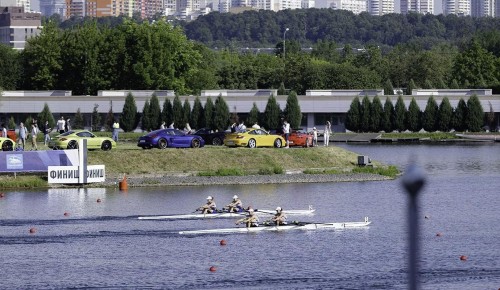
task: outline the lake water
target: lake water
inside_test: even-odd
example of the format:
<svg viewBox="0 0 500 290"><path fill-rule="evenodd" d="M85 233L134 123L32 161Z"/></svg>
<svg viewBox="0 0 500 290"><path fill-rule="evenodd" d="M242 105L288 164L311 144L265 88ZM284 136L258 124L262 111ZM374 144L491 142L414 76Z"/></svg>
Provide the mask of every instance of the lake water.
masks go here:
<svg viewBox="0 0 500 290"><path fill-rule="evenodd" d="M209 289L232 288L261 289L407 289L407 194L401 189L401 180L394 181L306 184L141 188L134 188L125 193L112 189L59 189L7 192L0 200L0 289L86 288ZM335 144L382 162L405 168L412 159L426 172L426 184L420 195L421 256L420 281L422 289L498 289L500 285L500 197L500 145L490 144L419 145ZM288 217L293 220L324 222L362 221L366 215L374 222L367 228L361 229L274 232L242 234L182 236L177 233L182 230L234 227L234 219L166 221L137 220L136 216L190 213L204 202L207 195L213 195L220 206L226 204L237 193L246 204L258 208L272 209L279 205L287 209L305 209L310 203L317 208L316 215L309 217ZM468 256L467 262L459 260L462 255ZM36 228L36 233L30 235L29 228ZM211 266L217 267L215 272L208 271ZM228 245L219 245L223 238Z"/></svg>

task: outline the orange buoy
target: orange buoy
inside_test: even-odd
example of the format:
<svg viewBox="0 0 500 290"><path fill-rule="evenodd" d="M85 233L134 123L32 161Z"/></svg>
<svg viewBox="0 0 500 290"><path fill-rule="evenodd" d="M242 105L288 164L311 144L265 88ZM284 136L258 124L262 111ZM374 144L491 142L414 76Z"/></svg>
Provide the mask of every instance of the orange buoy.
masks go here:
<svg viewBox="0 0 500 290"><path fill-rule="evenodd" d="M64 216L69 216L69 213L68 212L64 212Z"/></svg>
<svg viewBox="0 0 500 290"><path fill-rule="evenodd" d="M220 243L221 246L225 246L227 244L225 240L221 240Z"/></svg>
<svg viewBox="0 0 500 290"><path fill-rule="evenodd" d="M29 233L32 234L36 233L36 228L33 227L29 229Z"/></svg>
<svg viewBox="0 0 500 290"><path fill-rule="evenodd" d="M441 237L442 235L443 234L439 232L437 233L436 234L437 237Z"/></svg>
<svg viewBox="0 0 500 290"><path fill-rule="evenodd" d="M126 177L124 174L124 178L119 182L119 190L125 191L128 190L128 186Z"/></svg>
<svg viewBox="0 0 500 290"><path fill-rule="evenodd" d="M4 193L0 193L0 198L3 198L4 197Z"/></svg>
<svg viewBox="0 0 500 290"><path fill-rule="evenodd" d="M212 272L215 272L216 271L216 267L215 266L211 266L209 270Z"/></svg>
<svg viewBox="0 0 500 290"><path fill-rule="evenodd" d="M95 201L98 203L102 202L101 201L101 199L99 198Z"/></svg>
<svg viewBox="0 0 500 290"><path fill-rule="evenodd" d="M464 255L461 255L460 258L461 261L467 261L468 257Z"/></svg>

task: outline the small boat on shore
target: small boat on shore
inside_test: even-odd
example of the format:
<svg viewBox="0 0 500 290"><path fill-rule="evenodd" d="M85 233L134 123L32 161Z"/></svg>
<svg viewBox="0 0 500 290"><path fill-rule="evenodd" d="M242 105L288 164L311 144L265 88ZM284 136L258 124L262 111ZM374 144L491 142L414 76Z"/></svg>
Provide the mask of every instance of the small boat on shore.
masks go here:
<svg viewBox="0 0 500 290"><path fill-rule="evenodd" d="M139 216L138 219L143 220L170 220L193 219L200 219L223 218L240 218L246 216L246 211L242 212L231 213L227 212L218 212L203 214L192 213L192 214L167 215L155 216ZM304 210L284 210L283 212L287 215L295 215L299 216L304 215L314 215L315 209L310 205L308 209ZM274 214L276 211L264 209L255 209L255 214Z"/></svg>
<svg viewBox="0 0 500 290"><path fill-rule="evenodd" d="M277 226L275 225L261 225L257 227L232 228L218 229L199 230L185 231L180 231L179 234L186 235L209 234L243 233L257 232L270 231L275 232L279 231L298 230L306 230L329 229L337 229L358 228L365 227L371 224L371 223L366 216L363 222L354 222L332 223L317 223L297 222L293 222L286 225Z"/></svg>

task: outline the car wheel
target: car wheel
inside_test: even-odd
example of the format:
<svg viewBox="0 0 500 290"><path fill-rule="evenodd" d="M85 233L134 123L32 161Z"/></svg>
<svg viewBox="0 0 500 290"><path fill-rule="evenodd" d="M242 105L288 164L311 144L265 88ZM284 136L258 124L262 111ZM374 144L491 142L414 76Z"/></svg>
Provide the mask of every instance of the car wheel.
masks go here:
<svg viewBox="0 0 500 290"><path fill-rule="evenodd" d="M108 151L112 149L112 145L110 141L104 141L101 146L101 149L104 151Z"/></svg>
<svg viewBox="0 0 500 290"><path fill-rule="evenodd" d="M2 147L2 151L13 151L13 142L9 140L5 140L7 141L3 142Z"/></svg>
<svg viewBox="0 0 500 290"><path fill-rule="evenodd" d="M282 143L281 139L276 139L274 143L275 148L280 148L282 147Z"/></svg>
<svg viewBox="0 0 500 290"><path fill-rule="evenodd" d="M166 149L168 146L168 141L166 139L162 138L160 140L159 138L158 144L158 148L161 149Z"/></svg>
<svg viewBox="0 0 500 290"><path fill-rule="evenodd" d="M68 143L67 148L68 149L78 149L78 142L76 140L72 140Z"/></svg>
<svg viewBox="0 0 500 290"><path fill-rule="evenodd" d="M222 141L221 138L217 137L216 137L212 139L212 145L217 146L218 146L222 145Z"/></svg>
<svg viewBox="0 0 500 290"><path fill-rule="evenodd" d="M248 142L248 147L251 148L256 148L256 140L254 139L250 139Z"/></svg>
<svg viewBox="0 0 500 290"><path fill-rule="evenodd" d="M192 140L191 143L191 147L194 148L200 148L201 144L200 140L196 138Z"/></svg>

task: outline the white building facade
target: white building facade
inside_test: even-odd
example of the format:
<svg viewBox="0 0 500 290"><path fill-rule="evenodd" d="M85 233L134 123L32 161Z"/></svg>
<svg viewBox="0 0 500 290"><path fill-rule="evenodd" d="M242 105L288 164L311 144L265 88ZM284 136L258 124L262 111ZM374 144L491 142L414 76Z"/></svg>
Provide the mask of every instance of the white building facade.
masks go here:
<svg viewBox="0 0 500 290"><path fill-rule="evenodd" d="M443 8L443 14L446 15L453 14L461 16L467 16L471 15L471 0L444 0L442 8Z"/></svg>

